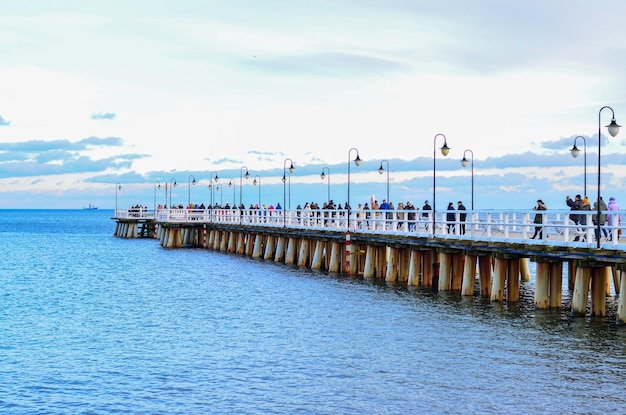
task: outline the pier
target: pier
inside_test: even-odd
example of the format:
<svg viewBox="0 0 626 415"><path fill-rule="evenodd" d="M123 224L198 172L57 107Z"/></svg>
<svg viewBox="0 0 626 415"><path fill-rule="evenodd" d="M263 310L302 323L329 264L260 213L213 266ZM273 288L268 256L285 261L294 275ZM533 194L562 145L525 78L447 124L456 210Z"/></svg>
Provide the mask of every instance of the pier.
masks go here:
<svg viewBox="0 0 626 415"><path fill-rule="evenodd" d="M534 223L535 210L506 210L468 211L465 222L457 211L454 220L447 220L447 212L437 212L435 217L420 211L291 210L225 209L166 209L157 211L130 209L115 211L116 228L114 235L123 238L147 237L156 239L163 248L197 247L367 279L377 279L444 291L455 291L464 296L479 295L496 302L518 302L520 282L530 280L530 261L535 262L536 274L535 306L541 309L560 308L563 283L572 291L572 315L606 316L605 299L612 291L619 296L617 318L619 323L626 323L626 293L619 288L626 283L626 243L620 239L622 228L618 225L601 229L596 241L597 226L593 224L593 212L585 213L587 226L570 221L568 209L543 211L541 224ZM533 238L537 226L541 227L539 238ZM602 212L617 217L623 212Z"/></svg>

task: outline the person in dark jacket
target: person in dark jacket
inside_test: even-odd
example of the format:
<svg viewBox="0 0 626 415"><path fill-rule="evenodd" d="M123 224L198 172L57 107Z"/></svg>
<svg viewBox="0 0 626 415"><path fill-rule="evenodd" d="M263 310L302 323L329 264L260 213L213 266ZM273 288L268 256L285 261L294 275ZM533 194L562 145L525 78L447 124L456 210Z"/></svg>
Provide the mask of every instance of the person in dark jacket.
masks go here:
<svg viewBox="0 0 626 415"><path fill-rule="evenodd" d="M462 201L458 201L458 203L457 210L461 212L459 215L460 229L460 233L461 235L465 235L466 229L465 223L467 214L465 213L466 209L466 207L464 206Z"/></svg>
<svg viewBox="0 0 626 415"><path fill-rule="evenodd" d="M540 212L548 209L541 199L537 200L537 205L532 209L539 211L535 215L534 219L534 223L539 226L535 226L535 230L534 235L530 238L534 240L537 236L541 239L543 239L542 233L543 227L542 222L543 224L543 214Z"/></svg>
<svg viewBox="0 0 626 415"><path fill-rule="evenodd" d="M455 210L453 204L453 202L449 202L449 204L447 208L448 211L446 216L447 226L447 230L448 234L451 234L455 232L455 227L456 215Z"/></svg>

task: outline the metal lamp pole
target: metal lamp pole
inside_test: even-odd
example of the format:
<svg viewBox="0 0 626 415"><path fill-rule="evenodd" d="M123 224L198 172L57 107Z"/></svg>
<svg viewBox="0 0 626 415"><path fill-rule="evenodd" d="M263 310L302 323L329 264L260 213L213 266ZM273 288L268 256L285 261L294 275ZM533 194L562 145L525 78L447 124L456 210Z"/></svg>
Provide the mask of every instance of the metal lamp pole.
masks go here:
<svg viewBox="0 0 626 415"><path fill-rule="evenodd" d="M243 205L242 204L242 185L243 169L246 169L245 177L247 181L248 180L250 176L248 169L246 166L242 166L240 169L240 191L239 206Z"/></svg>
<svg viewBox="0 0 626 415"><path fill-rule="evenodd" d="M195 187L196 183L196 180L194 175L189 175L188 180L188 205L186 206L190 206L190 190L192 183ZM191 179L193 176L193 181L191 181Z"/></svg>
<svg viewBox="0 0 626 415"><path fill-rule="evenodd" d="M474 155L472 150L470 149L466 149L463 154L463 158L461 161L462 167L466 167L468 163L468 161L465 156L466 153L469 152L471 153L471 209L474 210Z"/></svg>
<svg viewBox="0 0 626 415"><path fill-rule="evenodd" d="M598 163L597 186L597 239L597 248L600 248L600 235L601 230L600 217L601 211L600 207L601 187L601 113L603 109L610 109L612 113L612 118L610 124L606 126L610 135L614 137L619 133L619 129L621 126L616 123L615 116L614 112L612 108L608 106L604 106L599 110L598 117Z"/></svg>
<svg viewBox="0 0 626 415"><path fill-rule="evenodd" d="M358 149L354 148L350 148L348 152L348 175L347 194L348 192L347 201L348 205L347 218L347 225L349 229L350 223L351 206L350 199L350 155L353 150L356 152L356 157L354 160L354 162L357 167L360 166L361 162Z"/></svg>
<svg viewBox="0 0 626 415"><path fill-rule="evenodd" d="M323 181L327 175L328 179L328 184L327 197L327 201L329 201L331 200L330 193L330 172L329 167L324 167L320 176ZM324 171L325 169L328 173L329 174L325 174Z"/></svg>
<svg viewBox="0 0 626 415"><path fill-rule="evenodd" d="M571 155L575 158L579 155L580 151L576 145L576 142L579 137L583 140L584 160L584 193L583 191L584 196L587 196L587 159L586 142L586 138L582 136L576 136L574 142L572 149L570 149Z"/></svg>
<svg viewBox="0 0 626 415"><path fill-rule="evenodd" d="M378 170L379 174L381 174L382 175L385 170L383 167L383 162L386 162L387 166L387 203L390 203L389 190L389 162L386 160L382 160L380 166Z"/></svg>
<svg viewBox="0 0 626 415"><path fill-rule="evenodd" d="M293 162L290 158L286 158L284 161L283 170L283 176L282 180L284 185L284 193L283 214L283 226L286 226L286 172L286 168L287 170L286 164L288 160L290 163L289 172L292 173L295 171L295 167L293 166Z"/></svg>
<svg viewBox="0 0 626 415"><path fill-rule="evenodd" d="M443 145L440 149L443 156L447 156L450 150L450 149L447 145L447 141L444 134L439 133L434 136L433 147L433 207L432 205L433 216L432 220L433 228L432 232L434 237L436 230L436 140L439 136L443 137L444 141Z"/></svg>

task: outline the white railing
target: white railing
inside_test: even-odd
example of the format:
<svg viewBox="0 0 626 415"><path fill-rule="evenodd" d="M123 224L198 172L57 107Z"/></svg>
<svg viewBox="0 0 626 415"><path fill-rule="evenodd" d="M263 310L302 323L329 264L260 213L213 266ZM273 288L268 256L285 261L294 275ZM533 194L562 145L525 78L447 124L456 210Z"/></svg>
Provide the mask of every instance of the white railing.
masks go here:
<svg viewBox="0 0 626 415"><path fill-rule="evenodd" d="M596 212L576 211L584 224L575 224L570 218L571 210L554 210L542 211L542 223L534 223L536 210L486 210L466 211L466 221L461 221L460 212L438 211L434 222L431 212L407 210L351 210L349 224L347 210L221 209L184 209L161 209L156 211L143 209L116 210L115 219L154 219L158 222L239 224L270 227L358 232L376 234L388 234L463 240L512 242L519 243L593 248L597 247L596 237L597 227L593 222ZM626 248L620 241L624 211L606 211L607 222L601 226L600 238L600 248L622 250ZM537 226L542 232L533 238Z"/></svg>

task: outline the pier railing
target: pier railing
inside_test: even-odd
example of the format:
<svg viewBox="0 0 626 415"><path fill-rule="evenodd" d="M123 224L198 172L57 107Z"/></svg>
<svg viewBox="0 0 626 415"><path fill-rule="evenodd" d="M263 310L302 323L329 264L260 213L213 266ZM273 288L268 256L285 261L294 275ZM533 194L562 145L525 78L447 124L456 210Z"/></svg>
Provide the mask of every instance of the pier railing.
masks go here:
<svg viewBox="0 0 626 415"><path fill-rule="evenodd" d="M572 210L548 210L541 213L542 223L535 223L536 210L480 210L451 213L447 211L437 212L435 219L432 212L405 210L350 210L349 219L347 210L219 209L161 209L156 211L136 208L118 210L114 213L116 219L154 220L158 223L182 223L195 224L212 223L235 224L269 227L342 231L456 239L465 239L488 242L492 241L592 248L596 247L597 225L593 222L597 212L576 211L582 220L577 224L570 217ZM600 247L604 249L624 250L625 246L620 240L623 227L621 220L626 212L620 211L606 211L607 222L601 226ZM541 232L535 236L535 228L540 228ZM462 213L466 214L465 221L460 220Z"/></svg>

